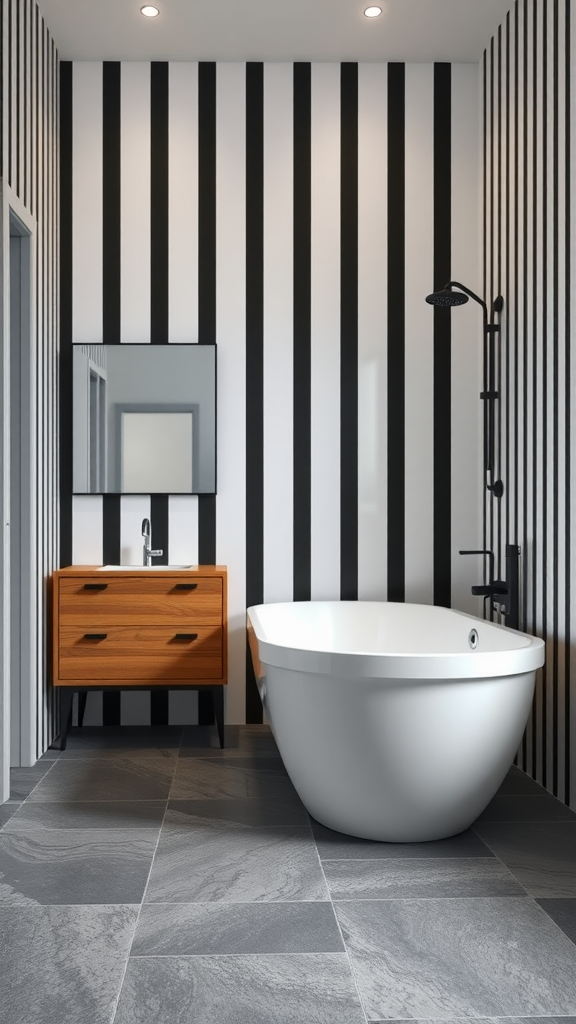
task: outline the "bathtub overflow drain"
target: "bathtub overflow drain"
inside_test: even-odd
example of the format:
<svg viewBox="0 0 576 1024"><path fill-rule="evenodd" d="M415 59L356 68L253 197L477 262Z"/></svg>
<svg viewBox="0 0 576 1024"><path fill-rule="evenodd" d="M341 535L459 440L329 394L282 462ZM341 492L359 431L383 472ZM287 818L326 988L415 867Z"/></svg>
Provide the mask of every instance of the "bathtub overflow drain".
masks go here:
<svg viewBox="0 0 576 1024"><path fill-rule="evenodd" d="M473 649L477 648L478 642L478 634L476 629L472 629L469 634L468 638L469 646Z"/></svg>

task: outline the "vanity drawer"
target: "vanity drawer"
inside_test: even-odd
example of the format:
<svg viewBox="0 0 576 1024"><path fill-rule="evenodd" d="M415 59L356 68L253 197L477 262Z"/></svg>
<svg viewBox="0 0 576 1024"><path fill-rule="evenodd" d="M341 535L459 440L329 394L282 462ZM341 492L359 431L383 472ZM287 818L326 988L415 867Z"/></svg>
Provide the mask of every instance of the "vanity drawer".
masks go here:
<svg viewBox="0 0 576 1024"><path fill-rule="evenodd" d="M194 622L198 624L221 624L223 616L223 600L222 579L218 577L172 577L152 578L137 575L124 578L100 576L96 573L87 577L59 578L59 620L61 625L89 624L128 625L135 623L146 625L164 625Z"/></svg>
<svg viewBox="0 0 576 1024"><path fill-rule="evenodd" d="M124 681L128 685L133 681L160 683L167 681L221 680L223 673L223 628L196 624L176 627L146 626L118 626L109 623L96 630L91 619L90 625L78 626L61 626L60 631L59 660L59 679L100 683Z"/></svg>

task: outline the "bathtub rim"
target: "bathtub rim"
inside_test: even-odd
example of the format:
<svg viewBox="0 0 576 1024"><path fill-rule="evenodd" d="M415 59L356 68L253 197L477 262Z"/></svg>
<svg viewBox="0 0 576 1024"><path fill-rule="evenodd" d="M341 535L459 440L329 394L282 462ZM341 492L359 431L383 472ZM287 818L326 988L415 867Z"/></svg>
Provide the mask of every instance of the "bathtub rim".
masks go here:
<svg viewBox="0 0 576 1024"><path fill-rule="evenodd" d="M488 621L455 609L444 609L447 613L468 619L471 625L477 624L525 638L527 645L513 649L490 651L469 650L464 652L446 653L370 653L319 651L300 646L283 646L266 639L265 628L259 616L259 608L320 604L402 604L413 609L439 607L408 602L368 601L364 602L318 601L291 601L287 602L268 602L248 607L246 615L248 635L256 674L261 677L265 666L284 668L292 671L342 678L423 679L445 679L450 680L504 677L535 671L545 663L545 643L541 638Z"/></svg>

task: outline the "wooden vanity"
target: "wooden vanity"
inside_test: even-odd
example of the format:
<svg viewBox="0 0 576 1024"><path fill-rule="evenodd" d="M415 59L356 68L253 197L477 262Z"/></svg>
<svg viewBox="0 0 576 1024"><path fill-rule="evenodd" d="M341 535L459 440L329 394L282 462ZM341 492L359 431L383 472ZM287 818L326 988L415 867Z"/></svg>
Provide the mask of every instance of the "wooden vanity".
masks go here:
<svg viewBox="0 0 576 1024"><path fill-rule="evenodd" d="M213 696L216 722L221 748L223 744L223 687L227 682L227 572L224 566L200 566L182 569L167 567L102 568L91 566L73 566L55 571L53 578L53 684L62 689L62 718L61 749L64 749L71 716L73 693L79 692L80 723L88 690L210 688Z"/></svg>

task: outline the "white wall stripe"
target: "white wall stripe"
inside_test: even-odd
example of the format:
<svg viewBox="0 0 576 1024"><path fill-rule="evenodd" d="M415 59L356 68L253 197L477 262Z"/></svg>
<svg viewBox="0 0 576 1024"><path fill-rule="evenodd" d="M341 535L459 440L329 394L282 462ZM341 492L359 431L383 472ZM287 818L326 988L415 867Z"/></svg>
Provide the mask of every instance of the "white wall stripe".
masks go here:
<svg viewBox="0 0 576 1024"><path fill-rule="evenodd" d="M198 64L181 62L169 64L169 324L169 341L182 343L198 341L198 247L190 242L198 235Z"/></svg>
<svg viewBox="0 0 576 1024"><path fill-rule="evenodd" d="M217 258L216 276L217 288L218 399L219 417L217 443L218 475L217 530L217 556L220 564L228 565L229 685L226 695L226 714L228 722L239 723L245 721L246 593L245 568L245 462L246 458L245 425L245 105L245 64L229 62L217 64L216 164Z"/></svg>
<svg viewBox="0 0 576 1024"><path fill-rule="evenodd" d="M169 564L189 564L194 565L198 563L198 497L194 495L171 495L169 499Z"/></svg>
<svg viewBox="0 0 576 1024"><path fill-rule="evenodd" d="M387 355L385 341L387 314L387 294L383 284L387 277L387 65L383 64L360 64L358 72L358 332L359 376L358 419L359 445L358 482L358 599L385 599L387 590L387 558L386 535L387 500L387 416L381 397L387 393Z"/></svg>
<svg viewBox="0 0 576 1024"><path fill-rule="evenodd" d="M78 62L73 65L73 81L74 95L72 128L74 151L82 154L82 160L73 160L73 211L72 218L74 262L73 289L73 338L75 343L93 343L102 341L102 148L102 62Z"/></svg>
<svg viewBox="0 0 576 1024"><path fill-rule="evenodd" d="M103 557L103 498L98 495L81 495L73 497L73 523L72 564L79 565L102 565Z"/></svg>
<svg viewBox="0 0 576 1024"><path fill-rule="evenodd" d="M311 194L312 210L311 235L311 598L316 599L337 599L340 595L340 419L339 394L340 372L340 268L339 261L340 239L340 66L336 64L313 64L311 79Z"/></svg>
<svg viewBox="0 0 576 1024"><path fill-rule="evenodd" d="M292 475L293 453L293 290L292 286L293 266L293 65L284 63L264 64L264 598L265 602L291 599L293 586L293 498Z"/></svg>
<svg viewBox="0 0 576 1024"><path fill-rule="evenodd" d="M384 342L387 313L387 296L382 284L387 278L388 252L386 242L387 208L387 64L359 66L359 187L358 191L359 355L359 599L386 598L387 562L386 536L387 494L387 416L379 396L387 394L387 355Z"/></svg>
<svg viewBox="0 0 576 1024"><path fill-rule="evenodd" d="M406 66L405 89L406 146L405 203L405 260L407 284L405 302L405 386L406 408L405 473L405 600L433 604L433 471L434 467L433 392L430 385L433 378L434 351L432 342L433 310L423 299L433 290L434 272L433 249L434 224L433 207L434 183L434 66L429 64Z"/></svg>
<svg viewBox="0 0 576 1024"><path fill-rule="evenodd" d="M143 553L142 522L144 518L150 518L150 497L145 495L122 495L120 502L120 564L135 565L143 565ZM154 525L152 522L152 548L156 547L153 534Z"/></svg>
<svg viewBox="0 0 576 1024"><path fill-rule="evenodd" d="M145 343L150 341L150 64L143 62L123 62L121 69L121 341L132 343Z"/></svg>

